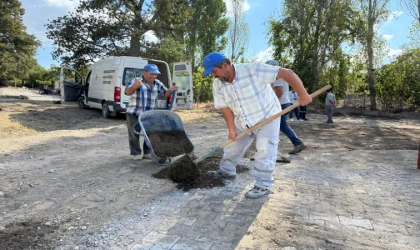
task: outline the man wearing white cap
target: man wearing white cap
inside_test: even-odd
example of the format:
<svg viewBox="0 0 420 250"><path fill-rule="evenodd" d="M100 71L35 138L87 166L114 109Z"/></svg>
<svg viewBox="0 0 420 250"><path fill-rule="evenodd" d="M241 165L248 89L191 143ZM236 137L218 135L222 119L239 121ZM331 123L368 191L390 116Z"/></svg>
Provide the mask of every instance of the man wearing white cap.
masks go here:
<svg viewBox="0 0 420 250"><path fill-rule="evenodd" d="M248 198L260 198L269 193L269 189L274 183L272 176L277 157L277 151L279 136L280 119L275 120L248 134L237 140L236 136L247 129L265 120L281 111L281 106L270 84L280 77L286 80L300 93L299 102L303 104L311 103L312 99L305 90L301 81L298 76L288 69L261 63L234 64L223 54L216 52L212 52L203 59L204 69L204 76L210 75L215 78L213 84L213 92L215 108L221 109L228 129L228 140L237 141L224 148L224 155L221 161L219 170L207 172L208 176L227 179L236 179L236 167L246 150L251 144L255 137L257 150L254 159L254 169L249 172L254 178L255 186L244 195Z"/></svg>

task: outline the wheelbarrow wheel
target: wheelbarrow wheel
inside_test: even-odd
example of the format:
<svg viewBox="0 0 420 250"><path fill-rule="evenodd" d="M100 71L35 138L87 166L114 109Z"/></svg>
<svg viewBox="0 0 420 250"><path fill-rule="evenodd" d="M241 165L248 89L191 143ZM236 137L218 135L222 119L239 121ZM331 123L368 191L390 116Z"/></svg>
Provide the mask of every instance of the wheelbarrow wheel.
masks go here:
<svg viewBox="0 0 420 250"><path fill-rule="evenodd" d="M168 158L166 157L161 157L163 158L159 157L158 156L158 160L159 164L162 164L166 162Z"/></svg>

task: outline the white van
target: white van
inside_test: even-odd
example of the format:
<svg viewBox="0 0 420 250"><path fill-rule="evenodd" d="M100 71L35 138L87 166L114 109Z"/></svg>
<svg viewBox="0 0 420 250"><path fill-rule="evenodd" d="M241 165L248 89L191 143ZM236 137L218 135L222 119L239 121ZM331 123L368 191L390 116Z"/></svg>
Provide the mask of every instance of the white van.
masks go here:
<svg viewBox="0 0 420 250"><path fill-rule="evenodd" d="M168 89L172 83L176 83L178 89L176 97L173 103L173 108L178 109L193 109L193 101L192 69L190 62L174 63L173 80L172 80L168 64L164 61L135 57L123 57L110 57L100 60L92 65L90 71L84 80L79 73L62 67L60 77L60 83L62 102L71 101L77 101L80 108L88 108L86 107L101 109L104 117L114 116L118 113L125 113L129 98L125 93L125 89L128 85L131 79L142 76L144 66L148 64L156 64L161 74L157 77Z"/></svg>

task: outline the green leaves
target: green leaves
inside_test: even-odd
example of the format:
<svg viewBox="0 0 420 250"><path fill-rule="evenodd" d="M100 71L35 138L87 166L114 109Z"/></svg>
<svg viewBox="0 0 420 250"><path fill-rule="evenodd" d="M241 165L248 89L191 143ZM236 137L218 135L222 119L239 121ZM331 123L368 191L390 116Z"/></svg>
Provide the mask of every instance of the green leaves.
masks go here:
<svg viewBox="0 0 420 250"><path fill-rule="evenodd" d="M405 105L420 107L420 74L418 70L420 63L420 48L404 52L401 56L398 56L396 60L389 64L384 66L378 71L376 80L377 81L375 86L377 90L378 96L387 109L397 109L401 110Z"/></svg>
<svg viewBox="0 0 420 250"><path fill-rule="evenodd" d="M285 0L285 7L281 17L277 21L274 17L268 20L268 34L270 38L269 42L274 48L274 57L280 61L282 65L293 69L301 78L311 92L326 84L333 84L331 77L323 77L323 75L332 64L339 64L341 52L341 47L344 42L350 42L354 41L356 36L354 30L357 30L357 23L354 17L353 4L351 0L340 0L336 1L326 0L303 0L299 1ZM320 80L325 81L320 84Z"/></svg>
<svg viewBox="0 0 420 250"><path fill-rule="evenodd" d="M35 60L33 58L36 52L36 48L40 46L39 42L34 36L27 33L25 27L22 22L22 17L25 9L21 8L21 3L17 0L7 0L1 2L0 7L0 79L5 79L17 76L25 75L32 66L36 64Z"/></svg>

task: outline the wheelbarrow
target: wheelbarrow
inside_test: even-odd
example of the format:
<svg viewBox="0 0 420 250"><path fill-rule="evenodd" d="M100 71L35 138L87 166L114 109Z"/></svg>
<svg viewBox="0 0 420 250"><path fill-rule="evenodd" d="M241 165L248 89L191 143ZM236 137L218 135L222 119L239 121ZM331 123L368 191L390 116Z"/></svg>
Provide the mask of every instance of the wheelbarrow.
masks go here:
<svg viewBox="0 0 420 250"><path fill-rule="evenodd" d="M176 97L176 91L173 91L171 101L167 106L167 101L160 97L157 97L155 109L146 111L145 109L144 96L144 92L142 88L141 89L142 103L143 111L138 118L138 122L133 126L136 127L138 123L142 132L136 132L136 129L133 130L140 135L140 146L143 147L143 141L150 149L152 160L160 166L171 165L171 155L157 155L150 140L149 135L156 132L160 133L171 132L179 133L183 135L182 140L188 144L188 152L183 152L179 154L191 153L194 147L185 131L184 125L179 115L171 111Z"/></svg>
<svg viewBox="0 0 420 250"><path fill-rule="evenodd" d="M149 136L154 133L176 133L182 136L183 143L177 146L180 147L174 152L178 151L179 155L193 152L194 147L185 131L184 125L179 115L169 110L153 110L142 113L139 117L138 122L141 128L141 135L144 139L144 141L149 148L152 156L152 160L160 166L165 166L171 164L171 157L174 157L173 153L166 155L161 155L166 153L161 149L155 150L151 140L150 140ZM160 151L162 153L160 155L156 155L156 151ZM173 144L178 144L176 142L172 143Z"/></svg>

